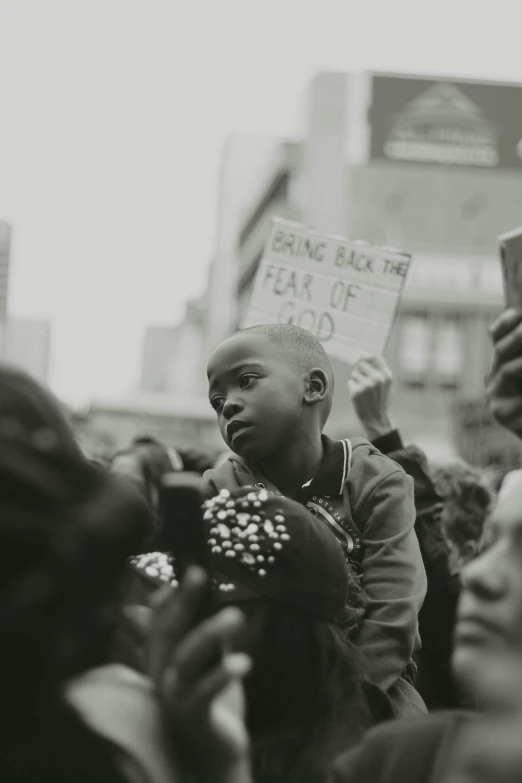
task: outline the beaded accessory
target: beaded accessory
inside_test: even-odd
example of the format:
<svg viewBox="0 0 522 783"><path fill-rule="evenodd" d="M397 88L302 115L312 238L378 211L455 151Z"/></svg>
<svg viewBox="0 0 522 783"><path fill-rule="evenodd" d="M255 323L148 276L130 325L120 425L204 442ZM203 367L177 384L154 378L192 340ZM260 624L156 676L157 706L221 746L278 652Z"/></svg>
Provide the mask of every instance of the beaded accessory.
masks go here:
<svg viewBox="0 0 522 783"><path fill-rule="evenodd" d="M205 502L203 506L204 519L209 529L208 544L216 571L220 571L217 561L222 558L232 560L258 577L265 578L278 556L290 539L283 510L279 508L268 517L264 508L270 494L265 490L248 492L240 497L233 498L228 490L224 489L215 497ZM131 558L130 562L137 570L142 571L150 578L177 586L175 557L160 552L153 552ZM237 589L237 585L213 579L213 587L224 593Z"/></svg>
<svg viewBox="0 0 522 783"><path fill-rule="evenodd" d="M264 489L250 492L242 497L232 498L230 492L224 488L219 495L204 503L204 519L210 524L210 536L208 542L213 555L233 559L263 579L276 559L278 554L290 539L283 510L277 508L272 519L267 516L264 506L269 497L268 491Z"/></svg>
<svg viewBox="0 0 522 783"><path fill-rule="evenodd" d="M174 558L166 553L158 552L152 552L130 558L130 563L139 571L141 571L149 577L163 583L168 583L174 587L178 587L178 582L176 578Z"/></svg>

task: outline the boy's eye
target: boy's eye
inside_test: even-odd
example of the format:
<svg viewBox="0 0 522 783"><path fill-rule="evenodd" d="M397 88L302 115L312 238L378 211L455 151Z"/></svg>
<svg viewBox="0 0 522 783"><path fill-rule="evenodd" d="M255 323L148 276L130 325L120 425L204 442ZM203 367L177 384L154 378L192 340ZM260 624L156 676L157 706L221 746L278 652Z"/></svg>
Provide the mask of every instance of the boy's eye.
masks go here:
<svg viewBox="0 0 522 783"><path fill-rule="evenodd" d="M219 411L223 404L224 398L220 396L218 397L214 397L210 402L210 403L212 407L215 411Z"/></svg>
<svg viewBox="0 0 522 783"><path fill-rule="evenodd" d="M257 376L253 374L246 374L241 377L240 382L240 388L245 388L257 379Z"/></svg>

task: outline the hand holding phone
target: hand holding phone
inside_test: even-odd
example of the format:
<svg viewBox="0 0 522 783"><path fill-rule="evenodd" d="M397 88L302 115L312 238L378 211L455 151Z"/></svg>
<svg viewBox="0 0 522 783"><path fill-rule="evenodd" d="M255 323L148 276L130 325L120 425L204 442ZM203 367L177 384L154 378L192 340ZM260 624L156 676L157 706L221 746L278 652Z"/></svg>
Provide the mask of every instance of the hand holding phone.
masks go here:
<svg viewBox="0 0 522 783"><path fill-rule="evenodd" d="M211 583L210 560L207 525L203 517L201 484L202 480L200 474L184 472L182 473L168 473L163 476L160 494L160 511L163 522L163 535L166 546L174 559L177 580L181 581L189 567L195 565L202 569L207 577L207 586L204 599L201 603L198 621L214 613L215 605Z"/></svg>

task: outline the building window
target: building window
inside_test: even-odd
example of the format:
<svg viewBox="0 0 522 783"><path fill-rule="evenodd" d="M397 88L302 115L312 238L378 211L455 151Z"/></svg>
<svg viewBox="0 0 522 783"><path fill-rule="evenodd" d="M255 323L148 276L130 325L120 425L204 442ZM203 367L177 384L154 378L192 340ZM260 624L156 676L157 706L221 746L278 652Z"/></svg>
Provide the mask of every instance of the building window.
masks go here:
<svg viewBox="0 0 522 783"><path fill-rule="evenodd" d="M402 316L400 323L399 357L399 364L406 384L415 387L422 387L426 385L430 362L430 324L425 314L412 314Z"/></svg>
<svg viewBox="0 0 522 783"><path fill-rule="evenodd" d="M435 335L434 358L434 373L440 386L444 388L453 389L459 387L463 364L463 340L461 320L452 316L439 319Z"/></svg>

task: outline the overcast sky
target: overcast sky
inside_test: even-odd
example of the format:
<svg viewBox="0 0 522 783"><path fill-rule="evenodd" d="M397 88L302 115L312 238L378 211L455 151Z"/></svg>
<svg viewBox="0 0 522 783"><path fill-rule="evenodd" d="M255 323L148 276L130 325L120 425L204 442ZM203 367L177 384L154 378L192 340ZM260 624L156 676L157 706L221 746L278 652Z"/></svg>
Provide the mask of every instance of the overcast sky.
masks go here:
<svg viewBox="0 0 522 783"><path fill-rule="evenodd" d="M308 81L316 70L385 70L522 81L521 22L514 0L480 4L475 0L438 0L434 2L376 0L206 0L0 0L0 217L14 225L10 305L12 315L47 317L53 322L52 387L69 402L124 393L137 379L144 325L174 323L182 316L185 300L203 291L215 236L219 161L223 144L231 131L291 135L297 129L299 104Z"/></svg>

